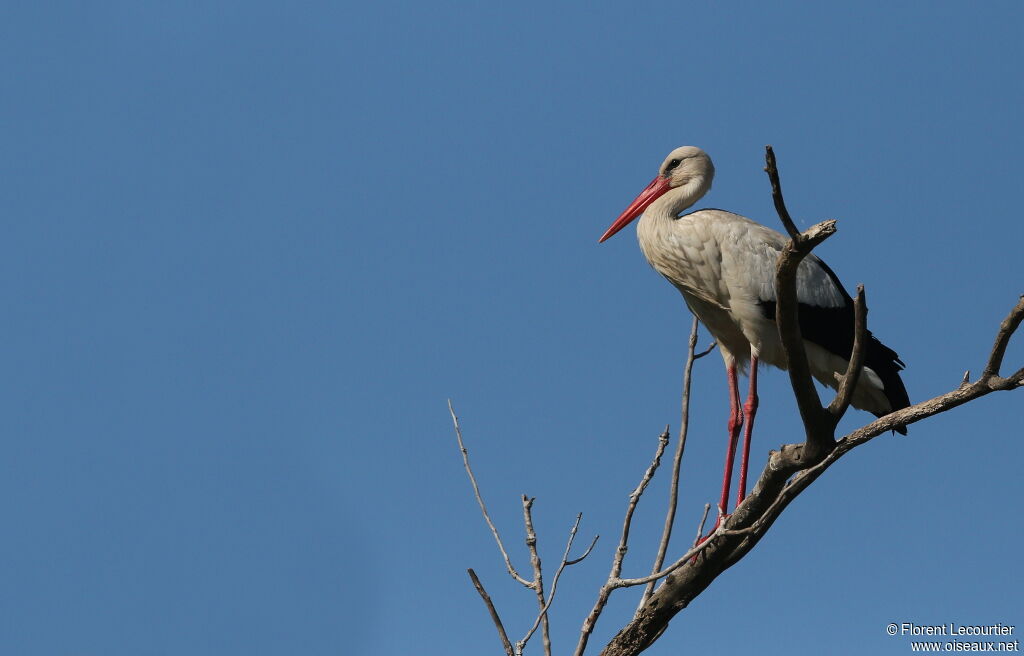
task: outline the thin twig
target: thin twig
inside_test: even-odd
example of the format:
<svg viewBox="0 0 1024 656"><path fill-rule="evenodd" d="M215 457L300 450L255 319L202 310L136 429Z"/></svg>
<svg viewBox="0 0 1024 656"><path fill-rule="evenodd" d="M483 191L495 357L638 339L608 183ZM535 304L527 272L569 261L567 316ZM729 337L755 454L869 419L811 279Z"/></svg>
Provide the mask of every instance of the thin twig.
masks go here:
<svg viewBox="0 0 1024 656"><path fill-rule="evenodd" d="M597 620L607 602L608 597L613 587L609 587L610 583L619 579L624 558L628 550L628 541L632 517L639 500L659 466L663 455L669 441L669 426L666 426L659 438L655 456L645 472L640 482L630 495L619 543L614 556L611 571L607 580L600 590L595 606L584 622L574 656L582 656Z"/></svg>
<svg viewBox="0 0 1024 656"><path fill-rule="evenodd" d="M549 630L549 622L546 610L547 605L545 599L541 561L537 547L537 538L532 519L532 506L535 499L523 495L522 500L526 538L526 543L529 553L534 574L533 589L537 597L540 611L538 617L542 627L542 640L546 656L551 656L551 646ZM521 653L527 639L527 638L517 644L517 653Z"/></svg>
<svg viewBox="0 0 1024 656"><path fill-rule="evenodd" d="M669 441L669 427L667 426L659 438L658 446L654 458L645 473L641 481L630 495L619 544L616 550L610 577L618 577L621 571L624 558L628 550L628 541L632 517L638 502L660 464L662 456Z"/></svg>
<svg viewBox="0 0 1024 656"><path fill-rule="evenodd" d="M537 629L542 617L546 617L555 595L559 579L565 568L581 561L587 557L596 542L596 536L590 546L582 556L573 560L568 559L577 530L583 514L579 513L570 531L565 550L563 556L552 580L551 588L547 600L527 634L517 644L517 651L521 653L526 644Z"/></svg>
<svg viewBox="0 0 1024 656"><path fill-rule="evenodd" d="M702 358L706 356L710 353L716 348L718 344L717 340L711 342L711 344L702 352L698 353L694 356L694 360Z"/></svg>
<svg viewBox="0 0 1024 656"><path fill-rule="evenodd" d="M711 546L713 539L725 535L739 535L747 533L750 529L728 530L722 522L706 540L693 547L668 567L663 570L642 578L624 579L616 576L609 578L599 591L599 595L594 607L584 622L580 640L573 656L582 656L597 620L606 605L612 591L621 588L643 585L668 576L689 562L699 553Z"/></svg>
<svg viewBox="0 0 1024 656"><path fill-rule="evenodd" d="M702 517L698 526L697 532L693 542L692 547L696 547L700 543L706 521L711 505L710 503L706 503L704 507L703 513Z"/></svg>
<svg viewBox="0 0 1024 656"><path fill-rule="evenodd" d="M678 439L674 457L669 490L669 497L663 531L654 563L650 572L657 572L663 565L670 541L677 509L681 463L685 449L688 431L689 406L691 393L691 379L697 341L699 322L695 315L692 321L691 333L688 340L687 355L684 371L681 404L681 415ZM654 582L650 582L645 589L641 597L637 611L644 605L654 589Z"/></svg>
<svg viewBox="0 0 1024 656"><path fill-rule="evenodd" d="M532 518L532 507L534 499L523 495L522 499L527 546L530 553L534 577L533 581L527 581L520 576L513 566L496 528L488 513L471 467L457 416L449 398L448 405L466 471L469 477L477 502L502 554L509 574L525 586L535 591L540 609L535 622L524 638L513 647L510 642L494 606L475 573L472 569L468 570L474 585L487 606L497 628L508 656L520 656L527 642L541 626L545 656L551 656L548 610L553 600L558 580L566 567L580 562L590 554L600 536L595 536L588 548L580 557L572 560L568 558L582 515L578 515L570 533L565 552L553 579L551 591L545 600L541 562L537 548L537 537ZM665 448L663 444L658 454L658 459ZM667 444L667 427L663 438Z"/></svg>
<svg viewBox="0 0 1024 656"><path fill-rule="evenodd" d="M508 638L502 623L493 603L473 569L471 568L467 570L474 586L484 602L488 610L495 625L507 656L514 656L513 648Z"/></svg>
<svg viewBox="0 0 1024 656"><path fill-rule="evenodd" d="M580 557L571 560L566 563L567 566L571 566L576 564L582 561L589 555L599 539L600 535L595 535L591 543L585 551Z"/></svg>
<svg viewBox="0 0 1024 656"><path fill-rule="evenodd" d="M765 169L769 176L771 187L773 201L778 215L791 239L794 241L798 241L800 237L800 232L795 225L786 207L781 188L781 183L776 164L776 158L772 148L769 144L766 148L766 167Z"/></svg>
<svg viewBox="0 0 1024 656"><path fill-rule="evenodd" d="M490 517L481 495L477 482L469 463L468 452L464 444L459 422L450 399L448 399L448 406L455 430L459 447L462 454L465 469L469 477L475 496L484 518L494 537L505 562L507 570L514 579L526 587L533 589L533 583L521 577L512 564L509 556L503 544L497 529Z"/></svg>
<svg viewBox="0 0 1024 656"><path fill-rule="evenodd" d="M836 396L830 404L828 409L837 422L843 417L850 404L862 370L866 353L867 331L867 311L864 288L859 283L854 301L855 325L853 346L847 369L842 379Z"/></svg>
<svg viewBox="0 0 1024 656"><path fill-rule="evenodd" d="M690 549L669 566L648 576L636 578L619 578L614 581L614 588L638 586L645 584L668 576L691 560L697 555L709 547L713 539L722 536L730 536L743 535L751 532L751 528L731 529L726 528L726 521L719 523L717 528L706 538Z"/></svg>

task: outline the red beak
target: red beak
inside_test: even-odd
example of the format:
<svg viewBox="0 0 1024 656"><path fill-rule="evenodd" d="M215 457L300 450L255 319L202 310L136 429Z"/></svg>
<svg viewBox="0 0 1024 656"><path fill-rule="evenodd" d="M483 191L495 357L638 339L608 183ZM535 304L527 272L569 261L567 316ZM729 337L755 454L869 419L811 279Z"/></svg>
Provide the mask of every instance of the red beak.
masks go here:
<svg viewBox="0 0 1024 656"><path fill-rule="evenodd" d="M647 207L669 190L669 179L659 175L638 195L599 239L599 244L615 234L642 214Z"/></svg>

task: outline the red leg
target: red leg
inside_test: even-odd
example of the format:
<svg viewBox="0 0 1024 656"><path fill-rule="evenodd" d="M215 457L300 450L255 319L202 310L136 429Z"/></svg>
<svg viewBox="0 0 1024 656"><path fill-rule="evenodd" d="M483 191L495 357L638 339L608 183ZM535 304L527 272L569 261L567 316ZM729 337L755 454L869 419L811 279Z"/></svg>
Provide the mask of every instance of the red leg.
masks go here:
<svg viewBox="0 0 1024 656"><path fill-rule="evenodd" d="M746 495L746 490L749 454L753 424L758 405L757 386L757 370L758 360L757 356L752 354L750 363L749 378L749 388L747 401L744 405L744 413L746 417L746 422L740 468L738 496L736 502L736 507L743 501Z"/></svg>
<svg viewBox="0 0 1024 656"><path fill-rule="evenodd" d="M726 515L728 510L728 500L735 456L735 451L740 429L743 423L743 416L740 410L740 400L738 391L736 367L734 362L727 366L727 375L730 398L730 415L728 423L728 441L720 504L720 515ZM716 520L715 528L719 524Z"/></svg>
<svg viewBox="0 0 1024 656"><path fill-rule="evenodd" d="M708 535L697 542L700 544L707 540L710 536L717 529L728 510L727 506L731 482L736 447L740 429L743 423L743 416L740 409L740 403L735 362L733 361L726 365L727 371L727 377L730 399L730 414L728 422L728 438L727 449L720 502L716 520Z"/></svg>

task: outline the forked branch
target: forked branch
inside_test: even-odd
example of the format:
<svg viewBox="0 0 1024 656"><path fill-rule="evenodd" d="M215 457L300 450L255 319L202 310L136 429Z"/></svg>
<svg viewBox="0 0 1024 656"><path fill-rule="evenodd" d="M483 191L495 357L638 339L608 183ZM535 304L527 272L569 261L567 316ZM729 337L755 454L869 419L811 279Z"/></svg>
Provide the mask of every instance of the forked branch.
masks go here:
<svg viewBox="0 0 1024 656"><path fill-rule="evenodd" d="M828 435L834 427L830 417L822 407L812 379L799 325L798 314L798 301L796 289L797 272L802 261L816 246L836 232L836 220L828 220L815 225L804 233L798 231L785 206L775 156L771 146L766 146L766 171L770 180L773 200L779 216L791 238L790 242L780 255L777 263L775 281L776 305L775 317L780 337L787 359L787 369L806 434L807 456L814 458L827 451L831 446L832 438Z"/></svg>
<svg viewBox="0 0 1024 656"><path fill-rule="evenodd" d="M449 398L448 407L456 435L459 448L462 455L464 467L470 480L476 500L480 508L486 523L490 529L505 563L508 572L512 578L528 588L533 588L533 583L523 578L514 567L500 537L499 533L488 512L469 462L468 451L464 444L460 425L452 404Z"/></svg>
<svg viewBox="0 0 1024 656"><path fill-rule="evenodd" d="M513 648L505 630L502 622L492 601L475 572L471 567L467 571L475 588L482 599L490 614L492 621L495 625L507 656L515 656Z"/></svg>
<svg viewBox="0 0 1024 656"><path fill-rule="evenodd" d="M465 469L470 480L478 504L499 548L509 573L513 578L534 591L538 602L539 610L535 620L522 639L513 644L509 641L505 628L493 603L473 569L468 570L472 582L488 610L507 656L521 656L526 645L538 628L542 627L542 639L545 656L551 656L552 650L549 632L548 611L555 597L558 583L565 569L584 560L591 552L599 536L595 537L584 553L575 559L569 557L582 515L578 514L570 532L564 552L553 578L550 593L545 597L542 569L532 515L532 509L535 499L525 495L521 497L527 548L530 556L534 577L530 582L518 575L502 542L496 527L491 519L484 503L474 474L470 465L459 422L450 399L448 405Z"/></svg>

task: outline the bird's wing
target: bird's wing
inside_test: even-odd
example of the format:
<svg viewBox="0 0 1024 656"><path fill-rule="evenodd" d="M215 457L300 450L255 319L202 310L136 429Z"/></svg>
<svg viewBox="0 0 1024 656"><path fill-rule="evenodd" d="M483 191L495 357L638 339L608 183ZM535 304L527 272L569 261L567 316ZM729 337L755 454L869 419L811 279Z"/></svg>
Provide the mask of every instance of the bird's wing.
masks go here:
<svg viewBox="0 0 1024 656"><path fill-rule="evenodd" d="M803 338L822 346L830 352L848 358L852 346L854 323L854 311L852 299L832 269L816 255L810 254L798 266L796 285L800 327ZM746 266L750 267L748 280L756 282L756 288L751 290L764 317L774 322L776 297L774 283L777 260L788 240L776 231L752 222L744 232L745 243L741 249L749 253Z"/></svg>
<svg viewBox="0 0 1024 656"><path fill-rule="evenodd" d="M789 240L778 232L737 214L717 209L707 209L680 218L688 218L696 224L698 230L707 232L719 245L721 261L719 274L727 279L735 294L742 289L749 300L756 303L775 303L774 279L777 260ZM801 305L824 308L852 308L852 300L836 276L826 264L814 255L810 255L802 261L797 273L797 298Z"/></svg>
<svg viewBox="0 0 1024 656"><path fill-rule="evenodd" d="M756 304L763 317L774 323L776 296L774 286L775 270L779 255L789 240L778 232L738 215L719 210L704 210L696 213L702 224L715 231L715 237L721 245L722 271L732 289L743 292L747 299ZM854 339L855 322L853 300L831 268L817 256L810 254L803 260L798 268L796 286L801 334L803 338L844 359L849 359ZM905 367L896 352L883 344L869 332L864 364L879 375L892 410L909 406L908 396L898 372Z"/></svg>
<svg viewBox="0 0 1024 656"><path fill-rule="evenodd" d="M803 260L798 268L796 286L799 314L799 324L802 337L845 359L850 359L854 337L855 321L853 300L833 270L816 255L810 254ZM745 232L753 243L759 244L760 254L751 258L757 271L752 271L753 279L760 281L756 300L764 317L774 322L776 296L774 288L775 267L779 254L788 241L780 233L750 221L753 227ZM896 409L909 405L907 393L898 373L905 366L896 352L879 341L869 330L865 364L881 377L892 407ZM751 251L759 249L751 244Z"/></svg>

